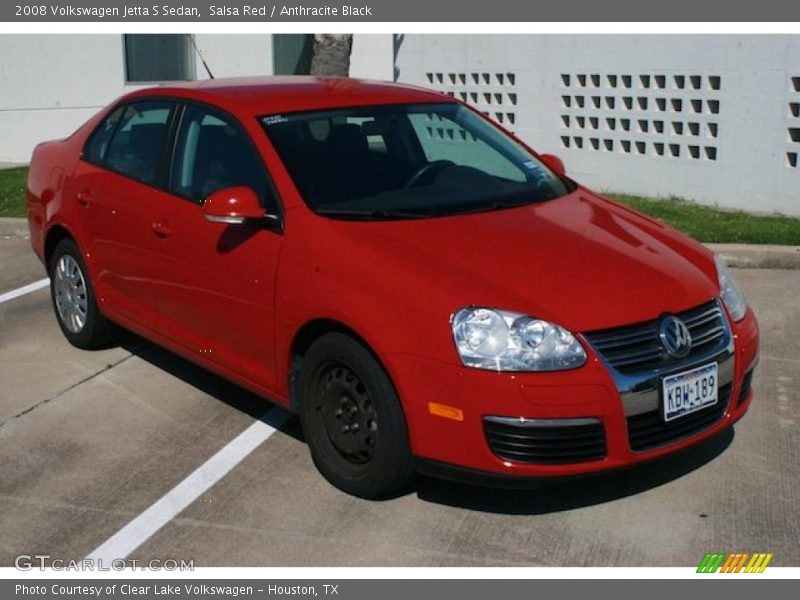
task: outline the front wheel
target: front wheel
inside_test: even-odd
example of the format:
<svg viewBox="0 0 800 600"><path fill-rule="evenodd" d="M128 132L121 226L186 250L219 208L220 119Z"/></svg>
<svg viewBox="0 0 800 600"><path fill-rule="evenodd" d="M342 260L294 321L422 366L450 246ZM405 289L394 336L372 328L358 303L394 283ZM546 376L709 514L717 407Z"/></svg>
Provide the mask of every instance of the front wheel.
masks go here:
<svg viewBox="0 0 800 600"><path fill-rule="evenodd" d="M82 257L75 243L70 239L64 239L57 244L49 264L50 286L52 300L59 326L67 339L72 345L82 349L97 349L107 347L117 339L118 329L99 312L91 283Z"/></svg>
<svg viewBox="0 0 800 600"><path fill-rule="evenodd" d="M330 333L319 338L308 350L302 361L298 381L301 420L314 463L328 481L345 492L365 498L382 498L399 491L408 484L414 472L404 415L394 387L380 364L364 346L349 336L339 333Z"/></svg>

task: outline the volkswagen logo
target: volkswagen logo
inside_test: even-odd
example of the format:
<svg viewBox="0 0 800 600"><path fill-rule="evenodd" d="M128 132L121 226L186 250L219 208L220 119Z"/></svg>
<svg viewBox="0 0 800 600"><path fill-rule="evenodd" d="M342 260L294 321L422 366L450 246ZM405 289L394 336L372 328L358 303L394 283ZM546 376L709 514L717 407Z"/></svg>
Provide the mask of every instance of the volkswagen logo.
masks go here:
<svg viewBox="0 0 800 600"><path fill-rule="evenodd" d="M663 347L667 353L676 358L682 358L688 355L692 346L692 342L691 335L688 328L683 321L674 316L667 316L661 321L659 336Z"/></svg>

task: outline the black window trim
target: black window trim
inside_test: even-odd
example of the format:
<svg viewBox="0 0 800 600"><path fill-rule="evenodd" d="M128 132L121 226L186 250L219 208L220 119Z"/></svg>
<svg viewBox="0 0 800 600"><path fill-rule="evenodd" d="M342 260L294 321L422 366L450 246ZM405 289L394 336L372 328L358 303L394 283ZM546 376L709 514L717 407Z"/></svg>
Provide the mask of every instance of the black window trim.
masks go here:
<svg viewBox="0 0 800 600"><path fill-rule="evenodd" d="M114 125L105 148L100 157L103 162L109 146L116 133L125 111L127 104L119 103L110 110L105 113L91 133L87 138L81 150L80 158L86 162L97 166L97 163L86 158L86 152L89 145L99 132L106 120L110 119L119 110L120 114Z"/></svg>
<svg viewBox="0 0 800 600"><path fill-rule="evenodd" d="M257 158L262 170L262 174L266 177L271 195L275 200L275 207L270 207L264 198L264 209L270 210L275 209L282 221L283 214L283 206L273 179L259 150L252 137L237 117L225 110L213 105L191 99L181 99L180 113L174 130L171 134L169 153L169 171L166 183L169 193L201 206L203 202L181 194L172 189L172 173L176 157L178 137L186 110L190 106L197 107L212 115L216 116L236 129L246 142L253 153Z"/></svg>
<svg viewBox="0 0 800 600"><path fill-rule="evenodd" d="M166 95L154 95L125 99L114 104L105 112L85 141L80 153L79 159L96 167L167 194L200 207L204 203L178 193L171 188L171 173L177 145L177 139L185 110L188 105L193 105L223 117L243 135L261 166L274 202L275 213L272 218L264 218L263 228L282 235L284 231L284 205L277 187L265 161L254 140L238 117L226 110L213 104L193 99ZM151 183L145 182L119 170L111 168L105 161L105 152L100 163L86 158L86 148L105 121L119 108L125 109L129 105L142 102L168 102L172 104L165 140L157 166L155 181ZM113 140L122 119L120 117L109 140ZM272 210L267 202L263 202L265 210Z"/></svg>
<svg viewBox="0 0 800 600"><path fill-rule="evenodd" d="M82 161L140 184L163 191L167 191L163 185L163 165L166 151L171 145L170 137L172 125L180 104L174 98L166 97L144 97L142 98L130 99L116 104L102 116L98 124L88 137L83 146L79 157ZM107 148L99 162L88 159L86 155L87 147L105 121L119 108L123 108L123 115L128 106L146 102L167 102L171 104L169 115L166 124L166 134L160 150L160 155L156 165L154 182L146 182L120 170L112 168L106 161ZM115 125L109 141L109 148L119 128L122 118L120 118Z"/></svg>

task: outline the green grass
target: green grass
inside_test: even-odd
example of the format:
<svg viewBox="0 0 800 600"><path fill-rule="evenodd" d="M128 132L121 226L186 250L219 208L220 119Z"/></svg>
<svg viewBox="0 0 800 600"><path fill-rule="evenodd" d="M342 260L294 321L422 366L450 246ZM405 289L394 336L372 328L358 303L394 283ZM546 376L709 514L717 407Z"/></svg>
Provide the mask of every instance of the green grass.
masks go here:
<svg viewBox="0 0 800 600"><path fill-rule="evenodd" d="M605 193L610 197L651 216L686 233L699 241L713 243L728 243L800 245L800 219L779 215L756 215L741 211L727 210L701 205L677 198L656 199L613 193Z"/></svg>
<svg viewBox="0 0 800 600"><path fill-rule="evenodd" d="M26 183L28 170L27 166L9 169L0 169L0 217L22 217L26 216Z"/></svg>

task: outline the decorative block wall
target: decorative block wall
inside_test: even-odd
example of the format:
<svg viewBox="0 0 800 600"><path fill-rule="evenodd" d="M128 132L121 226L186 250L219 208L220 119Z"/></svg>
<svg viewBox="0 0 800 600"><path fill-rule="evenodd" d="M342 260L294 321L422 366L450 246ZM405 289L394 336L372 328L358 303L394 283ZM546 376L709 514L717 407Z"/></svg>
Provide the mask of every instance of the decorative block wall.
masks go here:
<svg viewBox="0 0 800 600"><path fill-rule="evenodd" d="M439 90L470 104L509 129L513 129L516 122L516 109L519 100L516 85L517 74L513 72L473 72L425 72L425 78L428 86Z"/></svg>
<svg viewBox="0 0 800 600"><path fill-rule="evenodd" d="M788 110L788 114L786 164L789 168L798 169L798 155L800 155L800 75L790 77Z"/></svg>
<svg viewBox="0 0 800 600"><path fill-rule="evenodd" d="M654 73L608 73L604 74L560 73L561 105L559 126L563 131L560 137L562 147L588 151L615 152L635 156L648 155L666 159L680 159L717 161L718 150L721 76L712 74L674 73L669 75Z"/></svg>
<svg viewBox="0 0 800 600"><path fill-rule="evenodd" d="M397 37L393 61L397 80L440 90L469 103L515 133L538 151L557 154L564 160L569 174L585 185L598 190L650 196L677 196L703 203L760 212L778 212L800 216L800 35L436 35L424 34ZM431 135L439 135L433 123Z"/></svg>

